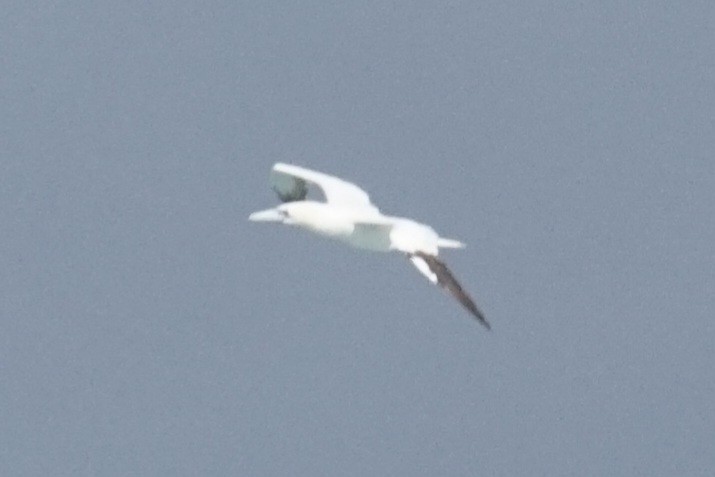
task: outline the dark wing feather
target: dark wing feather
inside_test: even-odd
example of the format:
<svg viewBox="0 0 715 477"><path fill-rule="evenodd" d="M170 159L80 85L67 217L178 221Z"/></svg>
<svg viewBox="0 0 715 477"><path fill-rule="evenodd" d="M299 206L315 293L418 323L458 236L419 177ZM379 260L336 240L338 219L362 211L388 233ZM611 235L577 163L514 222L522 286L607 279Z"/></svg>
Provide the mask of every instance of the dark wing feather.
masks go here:
<svg viewBox="0 0 715 477"><path fill-rule="evenodd" d="M426 262L432 272L436 275L438 284L449 292L454 297L484 326L490 331L491 327L484 315L479 309L466 291L461 286L444 263L439 260L434 256L420 252L414 253Z"/></svg>
<svg viewBox="0 0 715 477"><path fill-rule="evenodd" d="M273 180L273 189L277 194L280 200L284 202L300 201L305 200L308 193L308 189L306 181L299 178L281 174L276 176Z"/></svg>

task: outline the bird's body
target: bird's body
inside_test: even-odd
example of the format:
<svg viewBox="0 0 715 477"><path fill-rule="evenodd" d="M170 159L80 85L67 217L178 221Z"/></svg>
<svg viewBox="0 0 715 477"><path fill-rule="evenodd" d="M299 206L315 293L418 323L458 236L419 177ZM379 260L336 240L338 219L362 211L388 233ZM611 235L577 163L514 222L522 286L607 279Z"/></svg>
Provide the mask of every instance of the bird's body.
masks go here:
<svg viewBox="0 0 715 477"><path fill-rule="evenodd" d="M253 213L248 218L254 221L272 221L299 227L320 235L339 240L356 248L379 252L397 251L406 254L417 269L433 283L438 284L450 292L476 318L486 327L490 327L484 316L441 261L437 259L439 248L460 248L464 246L461 242L441 237L429 226L406 218L383 215L371 202L367 193L353 184L332 176L293 165L278 163L272 168L271 181L274 189L284 203L275 208ZM318 187L326 198L325 202L306 200L309 185Z"/></svg>

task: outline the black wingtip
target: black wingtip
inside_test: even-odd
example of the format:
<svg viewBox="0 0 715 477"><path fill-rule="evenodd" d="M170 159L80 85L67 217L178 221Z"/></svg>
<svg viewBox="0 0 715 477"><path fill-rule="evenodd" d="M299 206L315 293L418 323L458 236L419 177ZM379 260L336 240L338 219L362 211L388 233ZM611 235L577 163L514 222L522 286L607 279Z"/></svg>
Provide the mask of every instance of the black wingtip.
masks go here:
<svg viewBox="0 0 715 477"><path fill-rule="evenodd" d="M483 314L466 291L465 291L454 277L445 264L440 261L434 256L420 252L414 253L424 260L437 277L437 281L440 286L454 296L467 311L474 317L489 331L491 331L491 326Z"/></svg>
<svg viewBox="0 0 715 477"><path fill-rule="evenodd" d="M468 310L477 320L484 327L489 331L491 331L491 326L479 309L475 306L476 310L476 314L475 311L471 307L465 306Z"/></svg>

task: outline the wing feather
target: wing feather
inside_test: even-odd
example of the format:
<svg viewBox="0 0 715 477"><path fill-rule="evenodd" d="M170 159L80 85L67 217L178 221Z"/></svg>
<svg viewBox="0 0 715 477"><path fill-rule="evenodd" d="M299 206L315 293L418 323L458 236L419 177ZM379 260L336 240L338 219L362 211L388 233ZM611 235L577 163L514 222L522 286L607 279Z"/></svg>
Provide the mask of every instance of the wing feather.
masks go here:
<svg viewBox="0 0 715 477"><path fill-rule="evenodd" d="M271 174L271 185L283 202L305 200L308 193L308 186L312 185L320 189L328 203L353 206L368 206L373 207L368 194L356 185L333 176L297 166L277 162L273 167Z"/></svg>
<svg viewBox="0 0 715 477"><path fill-rule="evenodd" d="M469 295L461 286L444 263L437 259L437 257L421 252L417 252L409 256L414 265L432 282L437 284L447 291L484 326L490 331L491 327L484 315L479 309Z"/></svg>

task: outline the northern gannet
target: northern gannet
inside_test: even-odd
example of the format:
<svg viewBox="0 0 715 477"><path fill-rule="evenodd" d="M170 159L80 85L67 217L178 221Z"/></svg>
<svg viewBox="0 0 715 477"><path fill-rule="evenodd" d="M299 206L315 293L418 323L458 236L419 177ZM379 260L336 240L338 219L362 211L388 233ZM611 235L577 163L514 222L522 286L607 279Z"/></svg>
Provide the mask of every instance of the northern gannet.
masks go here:
<svg viewBox="0 0 715 477"><path fill-rule="evenodd" d="M383 252L396 251L405 254L418 270L431 281L449 292L486 328L490 329L489 323L471 298L454 277L444 263L437 258L440 248L463 248L464 244L458 241L441 237L429 226L406 218L383 215L371 201L368 194L356 185L333 176L294 165L276 163L272 169L270 179L272 187L283 203L277 207L250 214L249 220L277 222L302 228L318 234L342 241L356 248ZM309 187L317 187L325 197L325 203L306 199Z"/></svg>

